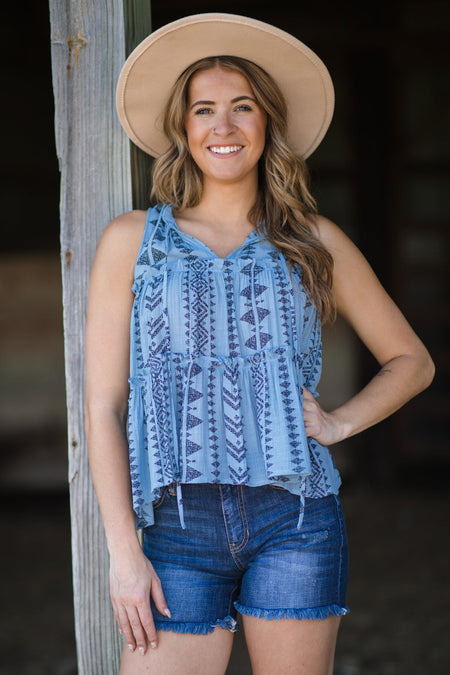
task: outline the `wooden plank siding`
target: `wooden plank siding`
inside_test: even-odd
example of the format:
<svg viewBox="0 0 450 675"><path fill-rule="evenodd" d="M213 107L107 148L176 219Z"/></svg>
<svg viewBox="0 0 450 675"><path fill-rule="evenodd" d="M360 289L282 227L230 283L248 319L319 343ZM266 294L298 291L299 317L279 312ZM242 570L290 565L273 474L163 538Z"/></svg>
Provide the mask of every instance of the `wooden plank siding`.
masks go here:
<svg viewBox="0 0 450 675"><path fill-rule="evenodd" d="M147 189L144 185L141 156L133 150L119 124L115 109L115 88L118 75L128 52L150 29L150 3L110 0L106 3L93 0L50 0L52 74L55 104L55 123L56 145L61 177L60 206L66 387L67 397L70 500L71 509L74 605L78 668L79 675L112 675L119 670L121 642L112 611L109 594L109 563L103 527L89 472L84 426L84 336L89 275L97 243L103 228L114 217L132 208L140 198L144 200Z"/></svg>

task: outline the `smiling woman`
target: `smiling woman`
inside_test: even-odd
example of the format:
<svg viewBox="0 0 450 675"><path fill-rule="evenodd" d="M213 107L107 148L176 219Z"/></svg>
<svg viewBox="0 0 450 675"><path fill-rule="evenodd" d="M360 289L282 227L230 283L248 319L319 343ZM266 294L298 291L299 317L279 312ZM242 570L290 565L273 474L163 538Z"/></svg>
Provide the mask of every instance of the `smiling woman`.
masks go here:
<svg viewBox="0 0 450 675"><path fill-rule="evenodd" d="M195 221L195 212L186 210L198 205L200 201L205 204L204 175L194 159L188 144L186 122L189 116L189 99L194 80L200 76L220 70L226 76L242 77L241 83L248 91L253 102L252 111L255 118L255 107L264 113L265 133L264 146L254 171L257 175L257 188L252 206L245 216L250 222L244 229L264 223L266 233L292 264L302 265L304 284L319 307L324 321L333 315L334 310L331 289L331 256L312 231L306 217L315 211L315 202L308 189L308 172L303 157L293 153L287 141L288 131L286 101L276 82L258 65L246 59L228 55L204 58L192 64L178 77L169 95L164 120L165 135L170 140L169 147L157 159L154 166L152 195L156 202L173 204L177 210L177 222L188 231L193 226L195 235L195 223L183 222L183 215L187 214ZM222 227L216 199L211 198L211 212L205 215L210 227L201 236L213 234L213 223L217 223L219 238L231 233L232 213L226 215L226 228ZM317 131L315 125L308 132L309 140L302 139L302 133L296 133L297 141L306 145ZM227 200L227 212L234 203L239 210L235 194L231 200ZM289 228L281 228L278 223L289 222ZM213 110L207 107L205 113L208 119ZM318 108L318 118L323 116L320 104ZM250 173L246 180L253 180ZM224 195L220 191L219 200ZM234 242L239 239L239 231Z"/></svg>
<svg viewBox="0 0 450 675"><path fill-rule="evenodd" d="M341 479L327 447L382 420L429 384L434 368L427 351L381 286L364 257L336 225L318 214L309 190L306 157L317 147L331 120L333 89L327 70L318 57L292 36L255 20L224 14L207 14L184 18L153 33L136 48L123 67L117 90L118 113L129 137L156 158L153 175L152 209L123 214L106 227L99 244L91 274L86 341L86 423L91 469L107 534L111 563L111 597L116 617L127 644L122 660L121 674L153 672L224 675L229 661L237 613L241 614L254 675L288 672L298 675L332 675L339 620L346 614L347 544L344 519L338 495ZM345 317L380 364L383 377L376 377L336 410L325 412L316 401L321 369L321 324L337 311ZM143 549L134 527L144 529ZM156 76L155 63L168 65Z"/></svg>
<svg viewBox="0 0 450 675"><path fill-rule="evenodd" d="M185 125L189 149L193 160L203 174L203 197L208 199L210 190L221 189L224 182L248 181L248 188L256 198L258 178L258 163L264 149L267 116L257 103L247 79L240 73L216 66L210 69L199 71L191 77ZM217 198L211 193L211 199Z"/></svg>

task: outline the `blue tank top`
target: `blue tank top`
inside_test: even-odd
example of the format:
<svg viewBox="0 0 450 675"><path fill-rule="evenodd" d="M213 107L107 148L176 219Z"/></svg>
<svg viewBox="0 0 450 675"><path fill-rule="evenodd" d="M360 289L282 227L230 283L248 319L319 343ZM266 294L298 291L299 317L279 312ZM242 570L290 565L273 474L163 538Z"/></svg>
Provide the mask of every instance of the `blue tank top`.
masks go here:
<svg viewBox="0 0 450 675"><path fill-rule="evenodd" d="M141 528L154 524L152 503L167 485L177 483L180 518L184 527L181 488L182 483L222 483L256 486L271 484L282 487L300 496L299 525L302 520L304 497L318 497L339 493L340 477L328 449L306 436L302 410L302 386L315 394L321 371L321 331L319 318L302 285L300 267L294 267L291 276L284 256L260 232L252 231L241 246L222 259L197 238L180 231L173 217L171 207L160 205L148 210L145 229L135 268L133 291L135 296L131 320L128 438L133 501L137 526Z"/></svg>

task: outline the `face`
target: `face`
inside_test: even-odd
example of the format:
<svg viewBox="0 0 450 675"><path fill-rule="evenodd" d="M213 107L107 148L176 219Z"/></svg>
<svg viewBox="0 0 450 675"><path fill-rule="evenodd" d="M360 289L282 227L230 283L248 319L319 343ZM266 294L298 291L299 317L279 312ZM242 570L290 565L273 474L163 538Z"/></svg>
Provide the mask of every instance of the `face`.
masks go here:
<svg viewBox="0 0 450 675"><path fill-rule="evenodd" d="M267 118L265 112L259 107L248 81L241 73L216 68L198 72L192 77L189 87L188 103L185 124L189 147L194 160L203 173L204 182L211 181L231 183L246 180L257 185L257 163L264 149Z"/></svg>

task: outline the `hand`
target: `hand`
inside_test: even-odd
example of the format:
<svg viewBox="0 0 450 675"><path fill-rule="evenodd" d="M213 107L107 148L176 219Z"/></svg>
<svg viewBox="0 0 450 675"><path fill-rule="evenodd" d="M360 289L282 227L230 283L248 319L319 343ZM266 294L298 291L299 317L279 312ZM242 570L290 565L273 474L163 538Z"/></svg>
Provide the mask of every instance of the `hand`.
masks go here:
<svg viewBox="0 0 450 675"><path fill-rule="evenodd" d="M341 431L338 419L334 414L325 412L318 403L313 395L305 388L303 388L303 414L306 433L307 436L314 439L323 445L330 445L342 440Z"/></svg>
<svg viewBox="0 0 450 675"><path fill-rule="evenodd" d="M110 588L111 598L115 615L120 631L124 635L129 649L133 652L137 648L143 655L146 651L149 644L152 648L157 647L157 634L150 606L150 597L151 595L159 612L170 618L170 613L165 600L160 581L152 565L140 549L136 554L126 558L111 558L110 573Z"/></svg>

